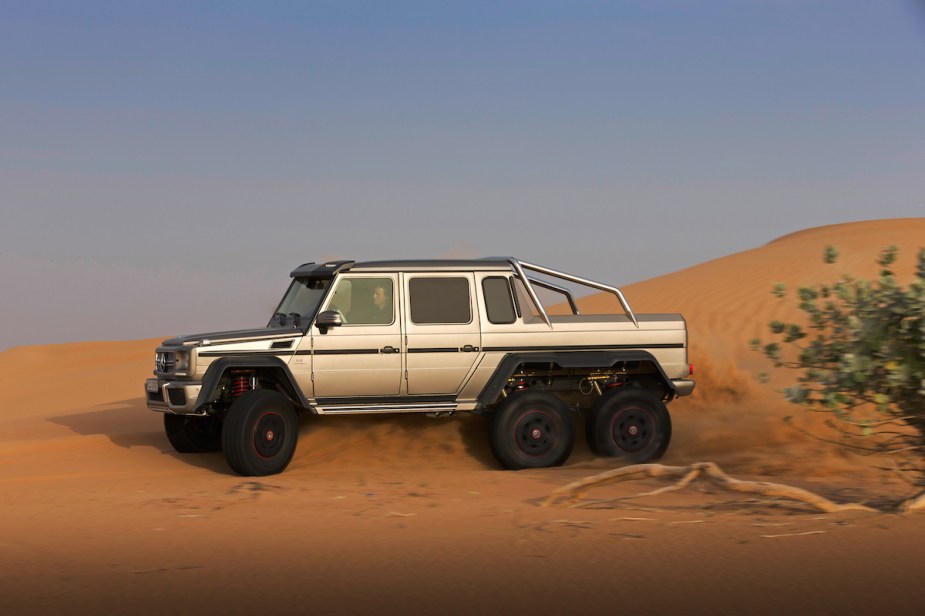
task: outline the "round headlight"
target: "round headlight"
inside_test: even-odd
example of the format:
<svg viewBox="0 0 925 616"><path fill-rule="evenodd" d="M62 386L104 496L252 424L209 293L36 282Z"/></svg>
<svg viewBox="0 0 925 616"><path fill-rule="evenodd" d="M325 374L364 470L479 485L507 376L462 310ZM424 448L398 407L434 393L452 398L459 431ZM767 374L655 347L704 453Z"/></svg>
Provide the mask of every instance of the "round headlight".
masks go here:
<svg viewBox="0 0 925 616"><path fill-rule="evenodd" d="M180 372L184 372L188 370L189 366L189 351L177 351L176 356L175 371Z"/></svg>

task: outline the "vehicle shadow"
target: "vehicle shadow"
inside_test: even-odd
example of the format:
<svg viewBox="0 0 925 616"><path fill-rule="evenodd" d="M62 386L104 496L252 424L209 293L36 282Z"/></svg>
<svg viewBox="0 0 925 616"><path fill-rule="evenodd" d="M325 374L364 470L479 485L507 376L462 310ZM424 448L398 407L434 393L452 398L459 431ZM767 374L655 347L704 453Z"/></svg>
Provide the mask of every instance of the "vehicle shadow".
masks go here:
<svg viewBox="0 0 925 616"><path fill-rule="evenodd" d="M179 454L172 447L164 434L162 414L150 411L147 407L144 398L133 398L109 404L103 408L81 413L73 413L48 418L48 422L65 427L77 434L87 436L101 435L107 437L117 447L128 449L143 447L149 447L191 465L227 475L233 474L228 467L221 453L187 454Z"/></svg>

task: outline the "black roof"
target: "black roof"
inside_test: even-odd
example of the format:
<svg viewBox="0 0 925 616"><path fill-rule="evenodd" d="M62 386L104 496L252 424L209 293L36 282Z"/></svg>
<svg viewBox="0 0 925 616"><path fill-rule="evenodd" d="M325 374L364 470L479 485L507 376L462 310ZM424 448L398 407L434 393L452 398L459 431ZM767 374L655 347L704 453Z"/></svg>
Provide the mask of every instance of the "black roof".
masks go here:
<svg viewBox="0 0 925 616"><path fill-rule="evenodd" d="M322 264L308 263L300 266L291 272L291 277L329 278L342 271L442 271L493 270L511 271L512 267L510 261L506 258L492 257L481 259L431 259L409 260L390 260L355 262L347 260L341 261L334 261Z"/></svg>
<svg viewBox="0 0 925 616"><path fill-rule="evenodd" d="M431 259L409 260L389 260L360 262L351 267L351 271L374 270L398 270L402 271L451 269L456 270L471 269L475 270L496 269L511 270L511 263L504 259L492 258L490 259Z"/></svg>

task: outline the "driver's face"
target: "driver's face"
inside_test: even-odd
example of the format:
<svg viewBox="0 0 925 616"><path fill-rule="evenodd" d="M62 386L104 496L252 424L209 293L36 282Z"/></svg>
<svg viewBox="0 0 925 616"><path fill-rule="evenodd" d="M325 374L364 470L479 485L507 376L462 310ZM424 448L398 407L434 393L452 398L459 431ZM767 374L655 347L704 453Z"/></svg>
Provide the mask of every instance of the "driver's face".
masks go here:
<svg viewBox="0 0 925 616"><path fill-rule="evenodd" d="M386 295L384 289L381 287L376 287L373 294L373 302L377 307L382 308L386 301Z"/></svg>

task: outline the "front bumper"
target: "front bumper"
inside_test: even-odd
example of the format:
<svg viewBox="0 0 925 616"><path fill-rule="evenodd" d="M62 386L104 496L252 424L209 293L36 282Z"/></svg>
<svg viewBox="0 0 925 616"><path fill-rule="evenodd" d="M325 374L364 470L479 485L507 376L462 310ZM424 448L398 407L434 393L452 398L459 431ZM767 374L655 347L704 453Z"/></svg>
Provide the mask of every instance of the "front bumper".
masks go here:
<svg viewBox="0 0 925 616"><path fill-rule="evenodd" d="M196 412L196 405L203 383L196 381L173 381L154 378L146 380L145 389L147 407L151 410L160 412L187 415L203 414Z"/></svg>

